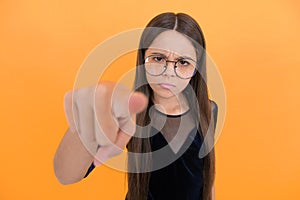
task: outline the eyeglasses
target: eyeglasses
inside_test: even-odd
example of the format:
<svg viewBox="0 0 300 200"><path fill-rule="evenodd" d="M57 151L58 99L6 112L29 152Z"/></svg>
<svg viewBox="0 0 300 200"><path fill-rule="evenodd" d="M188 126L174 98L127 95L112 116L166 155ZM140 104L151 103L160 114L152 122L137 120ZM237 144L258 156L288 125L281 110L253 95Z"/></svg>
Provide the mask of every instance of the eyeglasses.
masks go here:
<svg viewBox="0 0 300 200"><path fill-rule="evenodd" d="M194 76L196 72L196 62L189 58L181 58L174 61L167 60L163 55L151 55L145 58L145 68L147 73L153 76L159 76L163 74L167 69L167 63L170 62L174 63L174 69L175 73L179 78L184 79L188 79Z"/></svg>

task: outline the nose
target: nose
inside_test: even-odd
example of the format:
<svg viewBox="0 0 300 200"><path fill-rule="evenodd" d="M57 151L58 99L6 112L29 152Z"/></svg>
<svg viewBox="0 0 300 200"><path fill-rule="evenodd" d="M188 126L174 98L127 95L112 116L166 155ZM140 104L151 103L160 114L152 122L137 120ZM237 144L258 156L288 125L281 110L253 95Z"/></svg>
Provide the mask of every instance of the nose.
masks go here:
<svg viewBox="0 0 300 200"><path fill-rule="evenodd" d="M175 62L173 61L167 61L166 64L166 69L164 73L163 74L163 75L176 76L175 71Z"/></svg>

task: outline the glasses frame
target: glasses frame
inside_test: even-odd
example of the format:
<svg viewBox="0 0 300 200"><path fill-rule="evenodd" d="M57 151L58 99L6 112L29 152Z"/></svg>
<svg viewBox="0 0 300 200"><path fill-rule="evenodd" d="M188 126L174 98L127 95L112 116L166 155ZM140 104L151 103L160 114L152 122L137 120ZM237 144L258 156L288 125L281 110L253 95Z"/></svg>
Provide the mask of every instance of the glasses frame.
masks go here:
<svg viewBox="0 0 300 200"><path fill-rule="evenodd" d="M145 69L146 73L147 73L152 76L159 76L163 74L167 69L167 65L169 62L174 63L174 67L173 68L176 75L178 77L182 79L189 79L191 78L196 74L197 70L197 64L194 60L186 58L181 58L174 61L175 60L168 60L164 58L163 59L165 60L166 64L164 65L164 69L160 74L156 75L154 75L148 72L145 66ZM196 63L195 69L193 74L190 76L186 78L182 77L178 75L176 69L177 69L177 65L176 64L180 61L185 59L190 60ZM154 57L157 55L149 55L151 56L147 56L144 60L144 65L146 64L146 60L150 57Z"/></svg>

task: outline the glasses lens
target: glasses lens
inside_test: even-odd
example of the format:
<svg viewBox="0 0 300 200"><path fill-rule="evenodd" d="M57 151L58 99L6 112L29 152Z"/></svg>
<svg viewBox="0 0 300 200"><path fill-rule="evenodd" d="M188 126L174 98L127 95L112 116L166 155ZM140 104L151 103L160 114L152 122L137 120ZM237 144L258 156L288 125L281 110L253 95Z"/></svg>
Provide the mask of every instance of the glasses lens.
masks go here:
<svg viewBox="0 0 300 200"><path fill-rule="evenodd" d="M166 65L167 67L167 62L174 62L176 63L176 67L174 67L176 75L180 78L186 79L187 78L191 78L194 74L196 68L196 64L193 60L187 59L180 59L177 61L167 61L164 57L156 55L152 55L154 56L150 56L145 59L145 68L148 74L156 76L161 75L165 70Z"/></svg>
<svg viewBox="0 0 300 200"><path fill-rule="evenodd" d="M181 59L177 61L176 68L176 72L177 76L179 76L181 78L191 78L194 74L196 67L196 63L194 61L187 59Z"/></svg>
<svg viewBox="0 0 300 200"><path fill-rule="evenodd" d="M147 72L152 75L158 75L162 74L166 65L166 61L163 57L159 56L150 56L146 58L145 63L145 67Z"/></svg>

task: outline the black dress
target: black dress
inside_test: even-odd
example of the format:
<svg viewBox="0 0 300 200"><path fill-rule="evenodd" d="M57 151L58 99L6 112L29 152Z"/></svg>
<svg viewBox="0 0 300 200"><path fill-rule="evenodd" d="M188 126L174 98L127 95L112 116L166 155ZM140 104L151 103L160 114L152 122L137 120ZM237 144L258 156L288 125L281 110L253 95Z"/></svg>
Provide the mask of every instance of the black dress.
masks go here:
<svg viewBox="0 0 300 200"><path fill-rule="evenodd" d="M164 153L167 157L161 157L159 152L157 155L153 154L153 162L154 168L160 168L151 172L148 194L148 200L164 200L168 199L177 200L202 200L202 181L203 159L199 159L199 151L202 144L202 139L192 119L189 111L180 115L167 115L158 111L157 112L155 118L161 121L160 117L166 117L166 119L163 127L159 132L159 128L151 127L154 134L150 139L150 141L152 152L159 151L164 148ZM161 163L162 158L172 160L172 162L166 166L157 166L156 163ZM171 142L177 139L177 141L172 146Z"/></svg>
<svg viewBox="0 0 300 200"><path fill-rule="evenodd" d="M167 115L155 109L151 118L151 135L150 140L153 164L153 170L151 173L148 191L148 200L202 200L202 190L203 184L202 180L203 162L203 158L199 158L199 151L203 140L199 133L200 127L196 126L190 111L188 111L180 115ZM93 170L94 166L92 164L91 166L86 175L86 176ZM162 149L165 156L162 157L160 153ZM168 160L164 164L164 159Z"/></svg>

